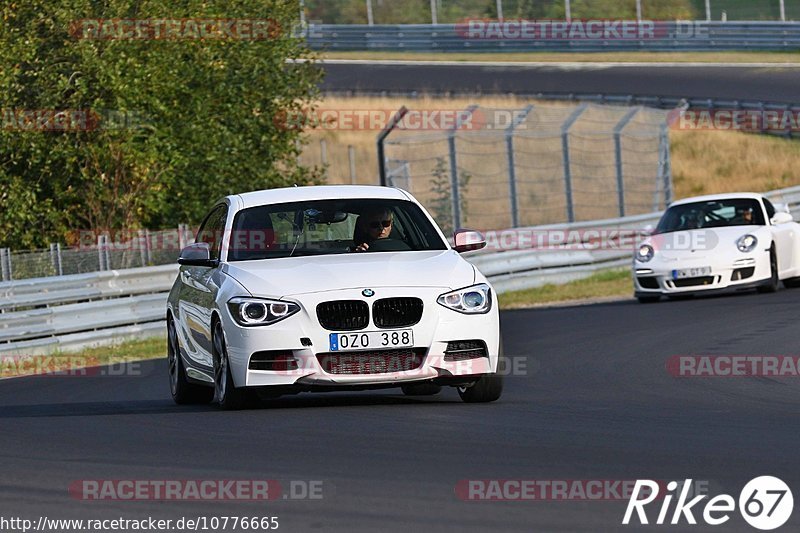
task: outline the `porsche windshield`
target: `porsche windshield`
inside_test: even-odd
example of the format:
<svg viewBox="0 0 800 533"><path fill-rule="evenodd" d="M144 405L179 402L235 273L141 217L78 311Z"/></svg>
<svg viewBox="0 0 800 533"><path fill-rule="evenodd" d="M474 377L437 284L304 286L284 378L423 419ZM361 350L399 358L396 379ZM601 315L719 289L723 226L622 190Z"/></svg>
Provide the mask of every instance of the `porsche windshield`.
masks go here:
<svg viewBox="0 0 800 533"><path fill-rule="evenodd" d="M683 204L670 207L662 217L654 233L658 234L678 231L708 228L715 228L732 226L761 225L765 224L763 213L759 201L755 199L741 198L737 199L726 199Z"/></svg>
<svg viewBox="0 0 800 533"><path fill-rule="evenodd" d="M241 210L235 215L227 261L236 261L361 252L447 250L446 245L428 218L416 204L407 201L372 199L310 201L258 206Z"/></svg>

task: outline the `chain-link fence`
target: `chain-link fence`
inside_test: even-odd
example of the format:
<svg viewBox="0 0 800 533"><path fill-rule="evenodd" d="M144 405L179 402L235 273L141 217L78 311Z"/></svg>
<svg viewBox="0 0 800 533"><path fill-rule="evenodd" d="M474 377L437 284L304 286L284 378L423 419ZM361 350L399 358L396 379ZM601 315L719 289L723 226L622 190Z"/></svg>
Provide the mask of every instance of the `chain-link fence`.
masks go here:
<svg viewBox="0 0 800 533"><path fill-rule="evenodd" d="M436 0L432 2L416 0L305 0L303 4L303 15L308 20L326 24L429 24L435 22L441 24L453 24L468 19L561 19L570 18L575 20L601 18L633 20L637 17L647 20L720 20L741 21L800 20L800 0L643 0L613 3L597 0L580 1L571 0Z"/></svg>
<svg viewBox="0 0 800 533"><path fill-rule="evenodd" d="M474 106L469 108L454 128L432 132L404 129L402 123L386 137L384 148L387 183L408 190L425 205L447 233L460 226L485 230L610 218L653 212L664 208L671 200L671 174L667 118L670 112L651 108L582 104L534 104L521 109L490 109Z"/></svg>
<svg viewBox="0 0 800 533"><path fill-rule="evenodd" d="M42 277L55 276L168 264L176 262L181 249L194 240L194 231L186 225L180 225L177 229L159 231L139 230L132 232L106 233L98 234L92 231L79 231L75 236L78 243L73 246L65 246L59 243L52 243L48 249L17 251L6 248L0 248L0 280L5 281Z"/></svg>

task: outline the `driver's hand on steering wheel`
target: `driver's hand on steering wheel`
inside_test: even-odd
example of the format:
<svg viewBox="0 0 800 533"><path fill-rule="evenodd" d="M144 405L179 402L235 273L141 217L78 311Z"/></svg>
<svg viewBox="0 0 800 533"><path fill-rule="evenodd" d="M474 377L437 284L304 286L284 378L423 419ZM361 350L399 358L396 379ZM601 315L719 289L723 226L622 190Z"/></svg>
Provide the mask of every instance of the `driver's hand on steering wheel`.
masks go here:
<svg viewBox="0 0 800 533"><path fill-rule="evenodd" d="M355 252L363 252L368 250L369 246L367 243L361 243L352 250Z"/></svg>

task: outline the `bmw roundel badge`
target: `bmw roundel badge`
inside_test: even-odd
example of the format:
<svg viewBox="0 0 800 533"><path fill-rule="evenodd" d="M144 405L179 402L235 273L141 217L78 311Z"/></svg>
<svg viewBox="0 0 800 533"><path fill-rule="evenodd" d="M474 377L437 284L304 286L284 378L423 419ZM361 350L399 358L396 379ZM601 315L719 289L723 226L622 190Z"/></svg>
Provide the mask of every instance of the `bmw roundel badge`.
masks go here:
<svg viewBox="0 0 800 533"><path fill-rule="evenodd" d="M374 296L375 292L371 289L365 289L362 291L362 295L365 297L370 297Z"/></svg>

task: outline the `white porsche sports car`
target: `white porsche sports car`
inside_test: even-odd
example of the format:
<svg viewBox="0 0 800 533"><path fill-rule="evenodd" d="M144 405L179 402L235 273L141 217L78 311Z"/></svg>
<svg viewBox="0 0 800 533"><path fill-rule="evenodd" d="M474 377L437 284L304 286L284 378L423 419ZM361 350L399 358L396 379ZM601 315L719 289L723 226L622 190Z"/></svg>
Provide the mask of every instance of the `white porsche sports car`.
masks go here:
<svg viewBox="0 0 800 533"><path fill-rule="evenodd" d="M656 301L663 295L670 297L710 291L757 289L762 292L775 292L781 280L788 288L800 285L800 224L795 223L786 205L774 205L766 198L756 193L737 193L688 198L672 203L661 218L655 230L638 246L633 259L635 294L641 303Z"/></svg>
<svg viewBox="0 0 800 533"><path fill-rule="evenodd" d="M226 409L242 408L254 394L262 398L300 392L402 387L404 394L436 394L443 384L456 387L465 402L491 402L502 394L502 377L498 370L500 343L498 311L494 291L484 276L458 253L486 246L481 234L467 230L456 231L452 248L427 211L408 193L394 188L362 186L315 186L268 190L229 196L216 203L199 228L196 242L180 252L180 271L168 298L167 312L169 374L172 396L177 403L216 401Z"/></svg>

